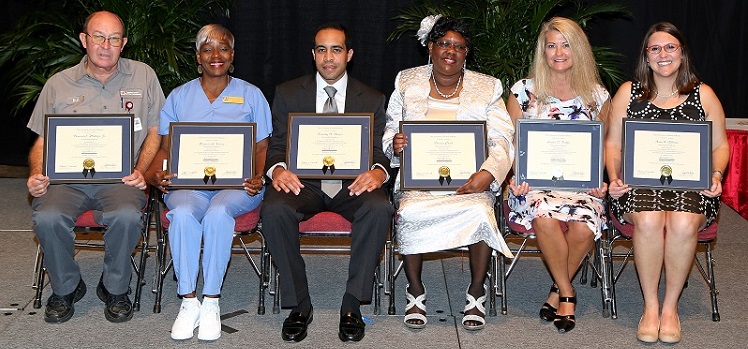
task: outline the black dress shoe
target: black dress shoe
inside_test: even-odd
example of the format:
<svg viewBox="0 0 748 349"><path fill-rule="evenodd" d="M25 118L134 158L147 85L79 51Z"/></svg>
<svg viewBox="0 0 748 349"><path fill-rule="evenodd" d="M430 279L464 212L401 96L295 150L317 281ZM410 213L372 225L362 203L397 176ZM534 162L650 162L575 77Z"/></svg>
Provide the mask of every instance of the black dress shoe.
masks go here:
<svg viewBox="0 0 748 349"><path fill-rule="evenodd" d="M313 318L313 310L310 310L308 314L305 314L301 312L292 312L284 321L282 328L282 339L285 341L301 342L307 335L307 329Z"/></svg>
<svg viewBox="0 0 748 349"><path fill-rule="evenodd" d="M46 306L44 320L49 323L62 323L69 320L74 315L74 303L75 303L82 299L86 292L86 286L82 278L81 278L76 288L72 293L65 295L58 295L53 293L49 298Z"/></svg>
<svg viewBox="0 0 748 349"><path fill-rule="evenodd" d="M97 295L99 299L103 301L106 305L104 313L107 320L111 322L118 323L127 321L131 319L133 315L133 307L127 293L116 295L111 294L105 287L101 279L97 287Z"/></svg>
<svg viewBox="0 0 748 349"><path fill-rule="evenodd" d="M361 316L361 315L352 312L348 312L341 316L340 320L339 331L339 337L343 342L350 341L359 341L363 339L365 334L365 324Z"/></svg>

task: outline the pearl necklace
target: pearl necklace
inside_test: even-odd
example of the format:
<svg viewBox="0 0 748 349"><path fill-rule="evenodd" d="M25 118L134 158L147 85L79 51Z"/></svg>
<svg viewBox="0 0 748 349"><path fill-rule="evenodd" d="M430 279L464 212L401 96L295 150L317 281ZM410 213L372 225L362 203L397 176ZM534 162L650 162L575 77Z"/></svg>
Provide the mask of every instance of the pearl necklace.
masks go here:
<svg viewBox="0 0 748 349"><path fill-rule="evenodd" d="M657 97L665 99L667 99L674 96L675 95L680 91L676 90L671 93L672 94L666 95L661 95L658 93L656 93Z"/></svg>
<svg viewBox="0 0 748 349"><path fill-rule="evenodd" d="M462 78L462 75L459 76L458 81L454 90L451 94L445 94L440 91L434 76L432 72L431 78L432 77L433 84L438 94L445 99L449 99L456 95L459 89Z"/></svg>

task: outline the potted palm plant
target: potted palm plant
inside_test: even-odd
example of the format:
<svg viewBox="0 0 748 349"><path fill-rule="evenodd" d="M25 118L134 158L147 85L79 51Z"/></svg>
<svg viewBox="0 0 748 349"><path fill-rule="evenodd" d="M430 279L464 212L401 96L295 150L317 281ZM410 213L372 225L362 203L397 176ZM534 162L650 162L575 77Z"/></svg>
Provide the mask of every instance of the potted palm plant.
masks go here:
<svg viewBox="0 0 748 349"><path fill-rule="evenodd" d="M557 15L567 17L578 22L585 29L589 21L599 17L616 16L631 16L623 5L608 3L589 4L582 0L458 0L444 1L418 0L415 4L402 9L399 15L394 18L399 24L387 40L398 40L402 35L417 32L421 21L426 15L439 14L460 18L470 25L473 34L474 50L472 57L471 69L502 79L505 86L510 86L516 81L527 76L532 59L535 42L543 22L553 16ZM609 90L614 91L623 82L624 78L617 61L618 54L606 47L593 47L601 77Z"/></svg>
<svg viewBox="0 0 748 349"><path fill-rule="evenodd" d="M120 15L125 23L128 39L123 56L147 63L156 71L165 93L191 78L195 75L194 52L194 36L204 21L204 17L217 13L227 17L230 8L233 4L232 0L84 0L64 0L60 1L45 1L42 8L19 19L16 29L0 36L0 69L5 75L5 95L14 99L12 115L34 104L47 78L57 72L77 64L84 54L78 38L86 14L99 10L105 9Z"/></svg>

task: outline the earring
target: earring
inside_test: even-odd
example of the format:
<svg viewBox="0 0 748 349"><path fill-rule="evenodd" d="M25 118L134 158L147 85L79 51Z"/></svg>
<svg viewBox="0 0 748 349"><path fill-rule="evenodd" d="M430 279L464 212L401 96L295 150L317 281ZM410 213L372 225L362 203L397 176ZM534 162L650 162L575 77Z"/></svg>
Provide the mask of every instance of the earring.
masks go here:
<svg viewBox="0 0 748 349"><path fill-rule="evenodd" d="M429 54L428 59L426 77L430 77L432 74L433 68L433 64L431 60L431 56Z"/></svg>
<svg viewBox="0 0 748 349"><path fill-rule="evenodd" d="M235 68L233 64L231 64L228 70L229 73L233 73Z"/></svg>
<svg viewBox="0 0 748 349"><path fill-rule="evenodd" d="M463 75L466 71L466 59L463 63L462 71Z"/></svg>
<svg viewBox="0 0 748 349"><path fill-rule="evenodd" d="M197 70L199 74L203 74L203 67L200 65L198 65Z"/></svg>

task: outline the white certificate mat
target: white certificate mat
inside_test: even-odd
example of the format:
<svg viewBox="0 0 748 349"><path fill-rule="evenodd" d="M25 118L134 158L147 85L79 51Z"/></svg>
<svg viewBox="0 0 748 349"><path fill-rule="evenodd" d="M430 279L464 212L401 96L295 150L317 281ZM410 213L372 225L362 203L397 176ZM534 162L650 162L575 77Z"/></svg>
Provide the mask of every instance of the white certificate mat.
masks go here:
<svg viewBox="0 0 748 349"><path fill-rule="evenodd" d="M334 164L335 168L344 170L357 169L361 167L361 159L362 125L309 125L299 125L297 139L300 144L296 158L297 169L304 170L320 169L324 166L323 159L328 156L334 157Z"/></svg>
<svg viewBox="0 0 748 349"><path fill-rule="evenodd" d="M486 128L486 121L401 121L399 126L400 132L407 137L408 144L400 155L400 190L440 190L452 192L466 183L472 175L478 171L488 155Z"/></svg>
<svg viewBox="0 0 748 349"><path fill-rule="evenodd" d="M476 172L475 145L475 133L412 133L409 140L412 171L412 179L417 180L435 179L439 177L439 168L443 166L449 167L451 179L467 179Z"/></svg>
<svg viewBox="0 0 748 349"><path fill-rule="evenodd" d="M131 174L134 167L133 160L133 116L129 114L45 114L43 136L44 143L42 172L53 183L121 183L122 178Z"/></svg>
<svg viewBox="0 0 748 349"><path fill-rule="evenodd" d="M591 173L589 164L592 157L592 135L588 133L552 132L527 131L527 156L532 159L527 165L527 179L544 179L561 178L574 181L590 181Z"/></svg>
<svg viewBox="0 0 748 349"><path fill-rule="evenodd" d="M699 181L699 165L701 161L699 149L701 142L699 133L689 132L679 132L636 130L635 135L637 151L634 155L633 164L633 176L637 178L660 178L662 166L670 166L672 177L682 180Z"/></svg>
<svg viewBox="0 0 748 349"><path fill-rule="evenodd" d="M682 120L622 118L622 150L621 175L624 183L634 188L684 190L702 190L710 187L712 178L712 121L690 121Z"/></svg>
<svg viewBox="0 0 748 349"><path fill-rule="evenodd" d="M245 178L254 178L255 135L256 123L250 122L171 122L169 128L169 136L170 144L168 164L168 173L176 173L176 177L172 178L170 188L205 189L241 189Z"/></svg>
<svg viewBox="0 0 748 349"><path fill-rule="evenodd" d="M78 126L60 126L56 128L57 136L54 148L55 156L54 173L80 173L85 159L94 159L94 169L98 172L122 172L122 149L123 151L122 127L117 125L80 125Z"/></svg>
<svg viewBox="0 0 748 349"><path fill-rule="evenodd" d="M516 125L515 140L516 144L515 163L515 181L520 184L525 182L533 189L542 189L576 191L585 191L602 186L603 172L603 123L599 121L574 120L532 119L518 119Z"/></svg>
<svg viewBox="0 0 748 349"><path fill-rule="evenodd" d="M222 179L243 178L244 140L244 134L180 134L180 141L179 156L180 162L177 177L183 179L196 179L205 177L205 168L209 166L214 167L216 177Z"/></svg>

